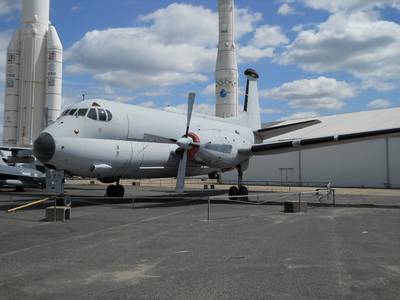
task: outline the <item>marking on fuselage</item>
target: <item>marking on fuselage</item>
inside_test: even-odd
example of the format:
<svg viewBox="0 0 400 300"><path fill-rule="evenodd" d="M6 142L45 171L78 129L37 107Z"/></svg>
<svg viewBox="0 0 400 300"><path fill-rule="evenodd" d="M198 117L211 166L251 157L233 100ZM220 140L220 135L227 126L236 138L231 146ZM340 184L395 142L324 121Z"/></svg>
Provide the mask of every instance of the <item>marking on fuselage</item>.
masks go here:
<svg viewBox="0 0 400 300"><path fill-rule="evenodd" d="M165 167L163 166L151 166L149 167L140 167L141 170L154 169L165 169Z"/></svg>

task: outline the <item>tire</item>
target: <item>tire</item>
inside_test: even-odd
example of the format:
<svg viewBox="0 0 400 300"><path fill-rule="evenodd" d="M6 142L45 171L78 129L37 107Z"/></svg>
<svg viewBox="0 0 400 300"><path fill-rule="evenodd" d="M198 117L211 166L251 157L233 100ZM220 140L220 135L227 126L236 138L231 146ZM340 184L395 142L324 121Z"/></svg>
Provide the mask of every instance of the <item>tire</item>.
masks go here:
<svg viewBox="0 0 400 300"><path fill-rule="evenodd" d="M18 186L15 188L16 192L24 192L25 190L23 186Z"/></svg>
<svg viewBox="0 0 400 300"><path fill-rule="evenodd" d="M124 187L121 185L116 185L115 188L115 195L116 193L115 197L120 197L121 199L124 195Z"/></svg>
<svg viewBox="0 0 400 300"><path fill-rule="evenodd" d="M106 196L109 197L116 197L116 186L114 185L109 185L106 190Z"/></svg>
<svg viewBox="0 0 400 300"><path fill-rule="evenodd" d="M240 200L244 201L248 201L250 199L246 196L248 196L248 188L245 186L241 186L238 191L240 193L238 194L246 197L240 197Z"/></svg>
<svg viewBox="0 0 400 300"><path fill-rule="evenodd" d="M232 188L231 186L228 192L229 198L231 200L236 200L239 198L233 196L237 196L239 194L239 190L236 186L232 186Z"/></svg>

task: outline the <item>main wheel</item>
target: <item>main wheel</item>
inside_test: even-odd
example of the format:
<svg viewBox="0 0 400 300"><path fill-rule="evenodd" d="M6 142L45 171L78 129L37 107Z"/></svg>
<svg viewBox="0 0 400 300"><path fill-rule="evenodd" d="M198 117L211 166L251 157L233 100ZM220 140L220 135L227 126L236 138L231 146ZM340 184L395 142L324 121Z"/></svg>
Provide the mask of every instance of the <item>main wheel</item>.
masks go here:
<svg viewBox="0 0 400 300"><path fill-rule="evenodd" d="M233 187L230 187L228 194L229 195L229 199L232 200L237 200L237 197L234 196L237 196L239 193L239 189L235 186L231 186Z"/></svg>
<svg viewBox="0 0 400 300"><path fill-rule="evenodd" d="M246 196L244 197L240 197L240 200L247 201L248 201L248 190L246 186L240 186L239 191L238 189L238 194L242 196Z"/></svg>
<svg viewBox="0 0 400 300"><path fill-rule="evenodd" d="M116 197L116 191L117 187L114 185L109 185L106 190L106 193L107 197Z"/></svg>
<svg viewBox="0 0 400 300"><path fill-rule="evenodd" d="M115 195L116 193L115 197L121 197L121 199L124 195L124 187L121 185L116 185L116 190Z"/></svg>
<svg viewBox="0 0 400 300"><path fill-rule="evenodd" d="M24 192L25 191L23 186L18 186L15 188L16 192Z"/></svg>

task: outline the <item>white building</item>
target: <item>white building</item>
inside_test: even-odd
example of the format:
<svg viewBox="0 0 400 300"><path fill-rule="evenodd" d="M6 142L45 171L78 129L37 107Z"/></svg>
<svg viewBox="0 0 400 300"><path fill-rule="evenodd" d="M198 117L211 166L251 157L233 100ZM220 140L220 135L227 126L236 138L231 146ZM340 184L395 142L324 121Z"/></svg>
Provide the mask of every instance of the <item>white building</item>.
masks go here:
<svg viewBox="0 0 400 300"><path fill-rule="evenodd" d="M307 150L296 151L284 154L278 154L266 156L258 156L251 159L249 169L245 172L244 181L250 181L271 182L276 184L289 182L302 185L315 185L330 182L336 187L373 187L382 188L387 187L400 188L400 136L385 138L378 138L371 140ZM308 138L392 128L400 128L400 108L385 109L321 117L317 117L322 123L273 138L273 141L297 138ZM237 180L237 171L232 171L222 175L222 180ZM289 122L279 123L282 125Z"/></svg>

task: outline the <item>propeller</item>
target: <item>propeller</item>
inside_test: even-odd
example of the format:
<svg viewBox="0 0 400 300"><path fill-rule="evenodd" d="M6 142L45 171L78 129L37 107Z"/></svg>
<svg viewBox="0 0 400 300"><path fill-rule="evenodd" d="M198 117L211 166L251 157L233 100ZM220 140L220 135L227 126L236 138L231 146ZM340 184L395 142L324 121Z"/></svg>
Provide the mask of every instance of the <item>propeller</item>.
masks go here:
<svg viewBox="0 0 400 300"><path fill-rule="evenodd" d="M180 193L184 192L185 180L187 163L188 159L188 153L191 147L195 144L189 136L189 132L192 115L196 93L189 93L188 98L188 105L187 118L186 131L184 136L176 141L176 143L183 151L179 164L176 183L176 193Z"/></svg>

